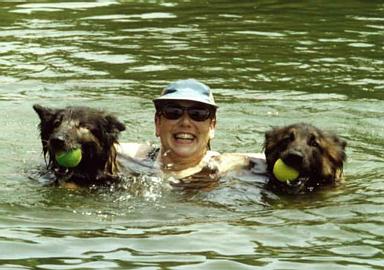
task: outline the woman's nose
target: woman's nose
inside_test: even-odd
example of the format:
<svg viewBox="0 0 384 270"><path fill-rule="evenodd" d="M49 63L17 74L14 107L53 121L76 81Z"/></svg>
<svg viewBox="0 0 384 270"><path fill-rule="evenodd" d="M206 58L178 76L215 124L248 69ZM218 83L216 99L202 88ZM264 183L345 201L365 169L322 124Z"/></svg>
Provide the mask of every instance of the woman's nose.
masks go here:
<svg viewBox="0 0 384 270"><path fill-rule="evenodd" d="M187 112L188 111L184 111L182 117L181 115L180 121L182 124L187 125L191 124L192 119L189 116Z"/></svg>

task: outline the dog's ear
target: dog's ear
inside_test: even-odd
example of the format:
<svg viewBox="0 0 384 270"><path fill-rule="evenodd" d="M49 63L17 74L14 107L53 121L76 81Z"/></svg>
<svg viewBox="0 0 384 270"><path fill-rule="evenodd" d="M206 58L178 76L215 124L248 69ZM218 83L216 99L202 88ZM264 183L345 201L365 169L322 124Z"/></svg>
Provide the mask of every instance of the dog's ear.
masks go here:
<svg viewBox="0 0 384 270"><path fill-rule="evenodd" d="M343 139L339 137L339 136L332 132L325 132L323 136L323 137L327 137L329 138L331 142L339 147L343 150L345 150L346 146L347 146L347 142Z"/></svg>
<svg viewBox="0 0 384 270"><path fill-rule="evenodd" d="M264 135L265 139L265 142L269 141L271 139L273 132L273 130L270 130L265 132L265 137Z"/></svg>
<svg viewBox="0 0 384 270"><path fill-rule="evenodd" d="M272 127L271 129L265 132L264 137L265 137L264 144L264 149L269 143L273 142L274 138L276 135L276 130L279 128L275 127Z"/></svg>
<svg viewBox="0 0 384 270"><path fill-rule="evenodd" d="M38 104L34 104L36 105L33 105L33 108L38 115L41 121L42 122L46 122L50 120L55 113L55 110L50 108L44 107Z"/></svg>
<svg viewBox="0 0 384 270"><path fill-rule="evenodd" d="M348 143L344 140L338 137L337 136L337 140L339 144L342 148L344 150L346 148L347 144Z"/></svg>
<svg viewBox="0 0 384 270"><path fill-rule="evenodd" d="M51 125L50 123L52 120L57 111L57 110L52 109L45 107L42 106L38 104L34 104L36 105L33 105L33 108L38 115L40 119L40 122L38 126L40 131L40 135L43 148L44 157L46 157L47 151L48 153L48 148L47 143L51 129Z"/></svg>
<svg viewBox="0 0 384 270"><path fill-rule="evenodd" d="M118 120L115 116L111 115L106 115L105 118L108 124L108 131L112 133L118 133L125 130L126 128L125 124L124 124Z"/></svg>
<svg viewBox="0 0 384 270"><path fill-rule="evenodd" d="M341 148L338 149L340 149L342 160L345 161L347 157L345 151L346 145L347 147L347 142L343 139L342 139L339 137L335 135L334 136L334 140L336 144Z"/></svg>

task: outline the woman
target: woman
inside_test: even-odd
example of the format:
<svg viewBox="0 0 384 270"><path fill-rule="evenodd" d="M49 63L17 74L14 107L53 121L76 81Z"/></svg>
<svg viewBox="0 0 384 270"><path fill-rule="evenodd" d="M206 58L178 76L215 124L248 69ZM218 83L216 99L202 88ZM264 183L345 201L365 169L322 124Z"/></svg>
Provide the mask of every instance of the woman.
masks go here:
<svg viewBox="0 0 384 270"><path fill-rule="evenodd" d="M180 178L201 170L212 156L218 155L218 153L210 151L210 140L214 138L216 122L216 112L217 108L213 96L209 87L202 83L192 79L180 80L170 84L163 92L160 97L153 100L156 109L155 120L156 134L160 139L161 145L157 159L164 173L169 173Z"/></svg>
<svg viewBox="0 0 384 270"><path fill-rule="evenodd" d="M178 80L168 85L163 91L159 97L153 100L156 109L155 118L155 127L156 135L160 140L160 147L154 147L149 145L137 144L122 144L119 151L136 160L151 162L155 164L165 176L184 181L176 181L181 187L210 185L217 180L220 174L238 167L248 166L249 162L246 155L237 154L221 155L218 152L210 151L210 141L214 138L216 123L216 112L218 107L215 102L210 88L206 85L194 79L189 79L185 80Z"/></svg>

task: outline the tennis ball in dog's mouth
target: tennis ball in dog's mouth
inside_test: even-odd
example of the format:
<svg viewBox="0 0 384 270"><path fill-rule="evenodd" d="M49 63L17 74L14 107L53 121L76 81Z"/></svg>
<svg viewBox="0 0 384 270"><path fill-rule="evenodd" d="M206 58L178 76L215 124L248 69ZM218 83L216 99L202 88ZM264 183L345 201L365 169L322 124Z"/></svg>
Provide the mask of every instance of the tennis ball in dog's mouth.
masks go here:
<svg viewBox="0 0 384 270"><path fill-rule="evenodd" d="M299 171L285 164L282 159L278 159L275 163L273 169L273 173L277 180L285 182L286 181L291 181L297 179L299 176Z"/></svg>
<svg viewBox="0 0 384 270"><path fill-rule="evenodd" d="M55 156L57 163L61 166L67 168L73 168L77 166L80 162L82 158L82 152L80 148L76 148L65 152L58 152Z"/></svg>

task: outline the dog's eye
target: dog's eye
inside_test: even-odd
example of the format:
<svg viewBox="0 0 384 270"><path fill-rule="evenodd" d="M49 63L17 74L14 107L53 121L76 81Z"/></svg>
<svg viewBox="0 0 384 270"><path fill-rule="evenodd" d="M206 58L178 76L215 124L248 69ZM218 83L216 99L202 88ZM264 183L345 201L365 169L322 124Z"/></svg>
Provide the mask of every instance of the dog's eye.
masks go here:
<svg viewBox="0 0 384 270"><path fill-rule="evenodd" d="M291 141L290 136L285 136L282 138L282 142L287 143L289 143Z"/></svg>
<svg viewBox="0 0 384 270"><path fill-rule="evenodd" d="M283 139L287 141L287 142L294 141L295 140L295 136L296 137L294 132L292 131Z"/></svg>
<svg viewBox="0 0 384 270"><path fill-rule="evenodd" d="M282 142L287 144L295 140L295 133L293 132L291 132L282 138Z"/></svg>
<svg viewBox="0 0 384 270"><path fill-rule="evenodd" d="M98 128L96 126L90 125L82 125L82 127L83 127L89 131L90 133L94 134L98 133Z"/></svg>
<svg viewBox="0 0 384 270"><path fill-rule="evenodd" d="M309 145L315 147L320 147L320 145L316 139L316 138L315 136L311 136L310 140L309 141Z"/></svg>
<svg viewBox="0 0 384 270"><path fill-rule="evenodd" d="M103 129L98 128L97 126L91 125L80 124L80 126L81 126L85 129L90 133L96 136L99 136L100 132Z"/></svg>
<svg viewBox="0 0 384 270"><path fill-rule="evenodd" d="M294 141L296 136L295 137L295 133L292 131L290 134L289 140L290 139L292 141Z"/></svg>
<svg viewBox="0 0 384 270"><path fill-rule="evenodd" d="M313 141L309 144L314 147L319 147L319 144L315 141Z"/></svg>
<svg viewBox="0 0 384 270"><path fill-rule="evenodd" d="M60 126L61 122L61 120L59 119L55 119L53 122L53 127L56 128Z"/></svg>

